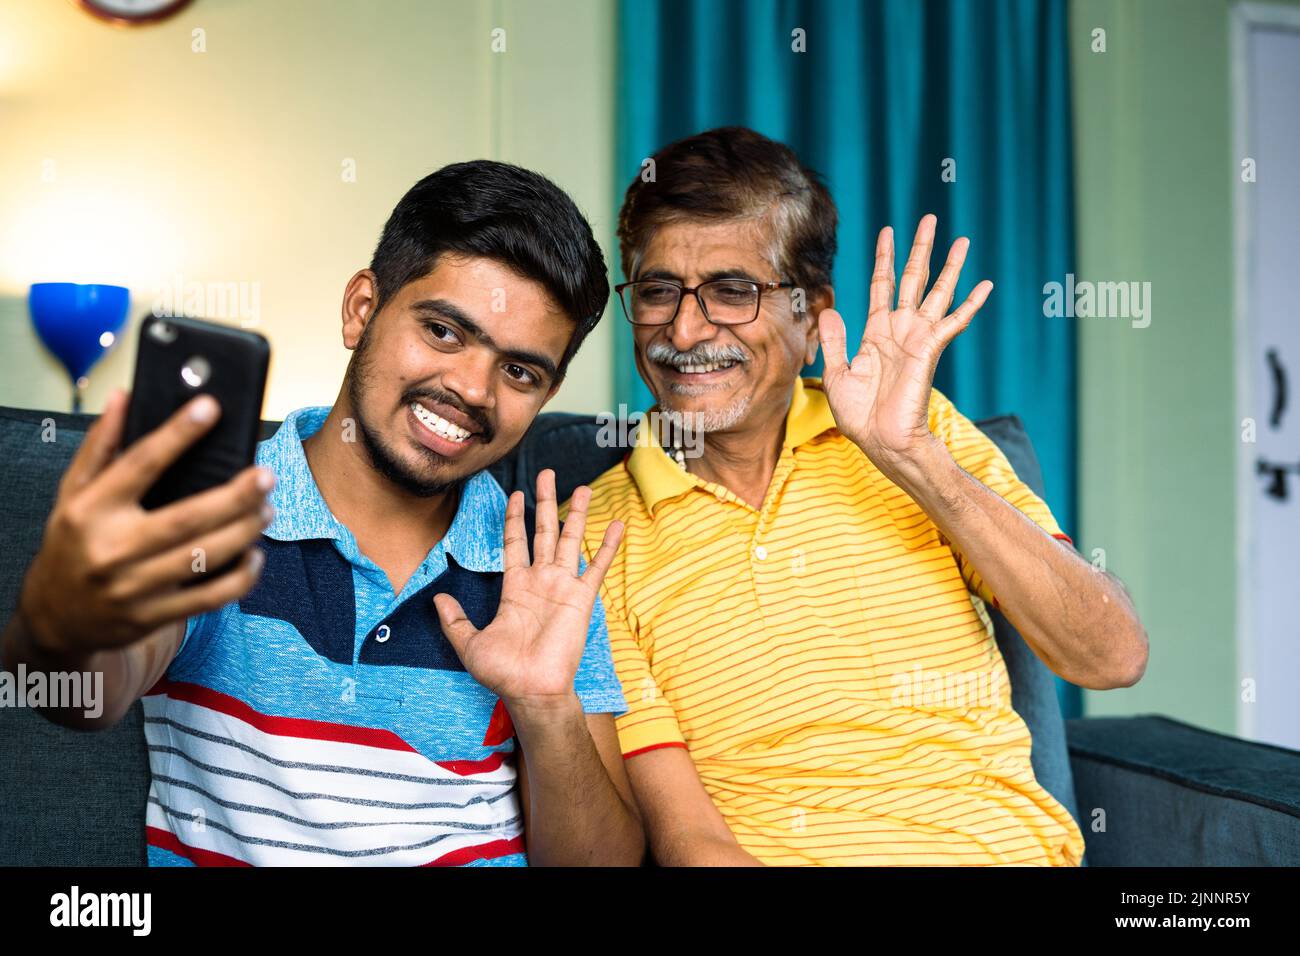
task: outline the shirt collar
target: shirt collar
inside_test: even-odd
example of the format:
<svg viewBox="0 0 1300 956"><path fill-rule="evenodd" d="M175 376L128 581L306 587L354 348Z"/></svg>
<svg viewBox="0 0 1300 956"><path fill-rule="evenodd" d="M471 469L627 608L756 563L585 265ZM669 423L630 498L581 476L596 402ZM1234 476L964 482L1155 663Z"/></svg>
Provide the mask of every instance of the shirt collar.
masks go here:
<svg viewBox="0 0 1300 956"><path fill-rule="evenodd" d="M328 406L302 408L289 413L273 436L257 445L256 463L273 470L277 481L268 498L275 510L274 520L263 532L264 536L277 540L329 539L346 540L352 535L331 513L321 495L308 465L302 441L318 431L330 411Z"/></svg>
<svg viewBox="0 0 1300 956"><path fill-rule="evenodd" d="M327 405L298 409L288 414L274 436L257 444L256 462L271 469L276 474L276 484L268 498L276 511L273 521L262 533L275 540L332 539L353 545L353 535L330 511L319 490L308 464L302 442L319 430L331 410ZM447 553L461 566L474 572L503 571L502 545L506 497L494 478L484 470L470 477L462 486L457 511L441 543Z"/></svg>
<svg viewBox="0 0 1300 956"><path fill-rule="evenodd" d="M698 479L681 469L655 440L654 429L642 427L637 430L637 443L628 458L627 467L646 506L652 513L660 502L684 493L697 485ZM835 421L819 378L796 378L785 424L784 447L793 450L835 427Z"/></svg>
<svg viewBox="0 0 1300 956"><path fill-rule="evenodd" d="M469 478L462 487L457 511L449 528L442 541L444 548L460 566L476 572L504 572L503 555L504 524L507 501L505 494L494 478L486 471L480 471Z"/></svg>

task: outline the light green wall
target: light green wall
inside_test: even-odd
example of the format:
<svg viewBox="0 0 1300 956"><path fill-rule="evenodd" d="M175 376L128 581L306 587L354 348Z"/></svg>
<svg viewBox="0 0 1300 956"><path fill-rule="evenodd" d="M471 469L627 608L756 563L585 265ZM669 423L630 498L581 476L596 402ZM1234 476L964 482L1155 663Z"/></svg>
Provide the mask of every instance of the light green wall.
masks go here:
<svg viewBox="0 0 1300 956"><path fill-rule="evenodd" d="M614 260L616 211L613 206L615 82L615 3L611 0L494 0L498 21L504 25L511 42L508 55L494 59L502 94L492 120L496 158L542 171L563 173L563 182L588 219L611 267ZM562 390L550 408L590 411L610 409L614 394L613 325L622 320L617 302L611 299L610 306L584 345Z"/></svg>
<svg viewBox="0 0 1300 956"><path fill-rule="evenodd" d="M1084 693L1089 715L1159 712L1223 732L1236 732L1238 674L1234 634L1236 590L1234 475L1238 436L1235 421L1232 206L1240 157L1233 156L1229 43L1229 1L1218 0L1073 0L1071 34L1074 85L1079 278L1152 283L1150 327L1134 329L1127 320L1079 319L1081 550L1104 549L1107 566L1127 583L1151 638L1150 661L1145 679L1131 689ZM1106 29L1106 53L1091 52L1093 27Z"/></svg>
<svg viewBox="0 0 1300 956"><path fill-rule="evenodd" d="M376 0L329 4L308 0L199 0L171 21L143 28L117 29L96 21L67 2L0 1L0 404L66 409L65 376L32 333L24 304L27 285L40 280L109 281L132 288L132 323L151 308L158 289L179 274L185 282L258 284L262 330L275 349L265 413L276 418L296 406L332 402L349 354L340 343L339 311L343 285L368 259L392 204L418 177L449 162L488 156L519 162L552 176L591 215L598 237L610 234L613 5L595 0ZM592 411L610 406L611 335L601 327L581 350L552 409ZM96 411L110 386L129 384L135 328L93 373L87 407ZM491 30L505 27L506 52L493 53ZM343 181L344 160L356 160L356 182ZM202 29L206 52L193 52L194 29Z"/></svg>

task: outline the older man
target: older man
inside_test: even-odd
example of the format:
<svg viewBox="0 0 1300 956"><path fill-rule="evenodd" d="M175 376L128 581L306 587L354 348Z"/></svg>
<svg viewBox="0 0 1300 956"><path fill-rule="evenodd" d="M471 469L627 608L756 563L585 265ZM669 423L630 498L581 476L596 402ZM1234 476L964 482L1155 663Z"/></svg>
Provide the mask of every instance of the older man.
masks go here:
<svg viewBox="0 0 1300 956"><path fill-rule="evenodd" d="M645 428L628 459L592 484L588 529L623 519L626 539L602 585L613 654L630 710L617 720L621 746L657 861L666 864L1079 865L1084 843L1075 821L1032 775L1029 732L1016 711L984 603L1000 608L1043 660L1061 677L1093 690L1132 685L1146 669L1146 635L1119 580L1082 560L1041 499L1019 480L1002 453L931 384L937 359L985 301L993 285L983 281L950 313L968 241L957 239L934 286L926 293L936 219L924 217L896 290L893 232L879 233L866 334L851 360L831 284L837 211L823 184L788 148L747 129L727 128L690 137L655 154L655 179L631 183L620 216L623 312L635 328L636 361L663 414L704 431L701 455L659 445ZM821 342L825 379L800 379ZM589 556L601 546L593 529L585 542Z"/></svg>

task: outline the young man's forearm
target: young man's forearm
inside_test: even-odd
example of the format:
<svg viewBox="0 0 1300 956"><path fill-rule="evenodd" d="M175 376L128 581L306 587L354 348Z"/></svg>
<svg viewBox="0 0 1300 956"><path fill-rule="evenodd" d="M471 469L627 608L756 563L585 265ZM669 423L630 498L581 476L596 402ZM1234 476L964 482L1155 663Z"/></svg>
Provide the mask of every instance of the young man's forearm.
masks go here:
<svg viewBox="0 0 1300 956"><path fill-rule="evenodd" d="M87 716L85 706L63 707L43 706L35 709L54 724L72 729L92 731L106 729L120 721L135 700L124 700L130 695L131 677L131 661L123 649L99 651L88 654L56 655L42 648L20 610L15 610L0 638L0 665L16 675L21 663L28 675L39 673L49 675L56 673L102 674L100 712L95 716ZM52 686L47 678L46 686Z"/></svg>
<svg viewBox="0 0 1300 956"><path fill-rule="evenodd" d="M528 854L532 865L584 866L589 865L637 866L643 861L645 842L640 820L613 784L591 736L580 701L575 695L571 700L538 707L516 703L507 707L525 757L529 806Z"/></svg>

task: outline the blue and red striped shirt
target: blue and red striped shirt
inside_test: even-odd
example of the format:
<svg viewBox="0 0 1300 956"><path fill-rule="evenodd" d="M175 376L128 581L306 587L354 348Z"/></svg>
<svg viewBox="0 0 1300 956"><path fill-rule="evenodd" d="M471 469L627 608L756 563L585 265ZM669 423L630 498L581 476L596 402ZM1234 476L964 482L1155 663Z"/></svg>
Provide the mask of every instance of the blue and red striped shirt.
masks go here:
<svg viewBox="0 0 1300 956"><path fill-rule="evenodd" d="M494 617L501 587L501 550L506 496L485 471L466 481L452 525L397 595L384 571L360 552L353 534L329 512L307 465L301 442L322 426L328 407L293 411L272 438L259 444L256 459L278 475L271 499L277 514L259 542L267 559L257 586L240 601L188 621L185 641L163 679L142 699L152 779L146 812L149 865L527 865L517 790L514 733L500 700L466 672L438 625L432 594L451 592L479 628ZM574 688L587 712L624 713L627 707L610 656L603 607L597 602Z"/></svg>

